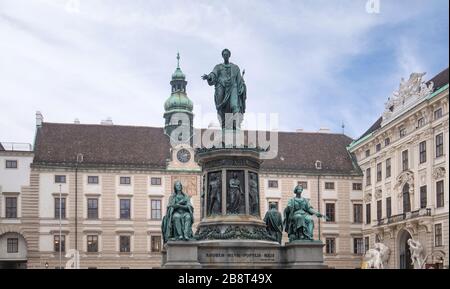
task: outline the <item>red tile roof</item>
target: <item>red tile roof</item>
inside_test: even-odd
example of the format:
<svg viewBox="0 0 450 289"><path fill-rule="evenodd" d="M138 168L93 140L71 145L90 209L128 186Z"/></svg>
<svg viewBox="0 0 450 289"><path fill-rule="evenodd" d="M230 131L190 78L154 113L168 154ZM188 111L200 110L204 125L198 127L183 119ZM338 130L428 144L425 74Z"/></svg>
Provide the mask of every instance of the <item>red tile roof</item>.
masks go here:
<svg viewBox="0 0 450 289"><path fill-rule="evenodd" d="M170 146L169 139L164 133L163 128L109 125L62 124L55 123L44 123L38 130L36 141L34 164L55 165L72 165L76 163L76 154L83 153L83 165L133 167L166 169L166 160L170 158ZM353 160L346 150L346 146L351 143L352 139L342 134L320 133L300 133L280 132L278 136L279 150L277 158L263 161L262 170L269 171L284 171L302 173L316 173L315 164L318 159L322 162L322 173L335 174L359 174L358 168L353 165Z"/></svg>

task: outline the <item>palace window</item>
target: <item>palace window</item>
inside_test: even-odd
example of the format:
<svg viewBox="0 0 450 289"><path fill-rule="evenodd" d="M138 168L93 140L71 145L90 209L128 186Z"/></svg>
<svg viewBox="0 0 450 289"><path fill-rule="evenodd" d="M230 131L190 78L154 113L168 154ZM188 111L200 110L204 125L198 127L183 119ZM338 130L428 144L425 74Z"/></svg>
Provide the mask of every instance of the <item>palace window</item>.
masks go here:
<svg viewBox="0 0 450 289"><path fill-rule="evenodd" d="M123 185L130 185L131 183L131 177L120 177L120 184Z"/></svg>
<svg viewBox="0 0 450 289"><path fill-rule="evenodd" d="M441 247L443 245L442 242L442 224L435 224L435 247Z"/></svg>
<svg viewBox="0 0 450 289"><path fill-rule="evenodd" d="M366 186L370 186L371 184L371 170L372 169L368 168L366 170Z"/></svg>
<svg viewBox="0 0 450 289"><path fill-rule="evenodd" d="M381 144L380 143L376 145L376 152L382 151L381 150Z"/></svg>
<svg viewBox="0 0 450 289"><path fill-rule="evenodd" d="M437 135L436 138L436 158L440 157L444 155L443 136L442 132L441 134Z"/></svg>
<svg viewBox="0 0 450 289"><path fill-rule="evenodd" d="M368 236L364 238L364 242L365 252L367 252L370 248L370 237Z"/></svg>
<svg viewBox="0 0 450 289"><path fill-rule="evenodd" d="M399 131L399 135L401 139L403 137L406 136L407 132L405 128L400 128Z"/></svg>
<svg viewBox="0 0 450 289"><path fill-rule="evenodd" d="M131 217L131 200L129 199L120 199L120 219L130 219Z"/></svg>
<svg viewBox="0 0 450 289"><path fill-rule="evenodd" d="M444 207L444 182L443 180L436 182L436 206L437 208Z"/></svg>
<svg viewBox="0 0 450 289"><path fill-rule="evenodd" d="M7 253L18 253L18 238L8 238L7 241Z"/></svg>
<svg viewBox="0 0 450 289"><path fill-rule="evenodd" d="M120 252L122 252L126 253L131 251L130 244L130 236L125 236L123 235L119 237L120 243Z"/></svg>
<svg viewBox="0 0 450 289"><path fill-rule="evenodd" d="M420 128L424 126L425 124L425 120L424 118L420 118L419 120L418 118L417 124L417 128Z"/></svg>
<svg viewBox="0 0 450 289"><path fill-rule="evenodd" d="M403 213L410 212L411 210L410 190L410 187L408 183L406 183L403 187L402 193L403 201Z"/></svg>
<svg viewBox="0 0 450 289"><path fill-rule="evenodd" d="M153 236L151 236L151 252L161 252L161 236L157 235Z"/></svg>
<svg viewBox="0 0 450 289"><path fill-rule="evenodd" d="M276 180L269 180L268 183L268 187L271 188L278 188L278 181Z"/></svg>
<svg viewBox="0 0 450 289"><path fill-rule="evenodd" d="M55 252L59 252L60 250L60 245L61 247L61 251L64 252L65 252L65 235L61 235L61 241L60 239L60 235L58 234L59 235L54 235L54 250Z"/></svg>
<svg viewBox="0 0 450 289"><path fill-rule="evenodd" d="M151 180L151 185L154 186L161 186L162 182L162 179L159 177L152 177Z"/></svg>
<svg viewBox="0 0 450 289"><path fill-rule="evenodd" d="M276 209L278 212L279 208L279 202L275 201L269 201L268 204L268 210L270 209L272 204L275 204Z"/></svg>
<svg viewBox="0 0 450 289"><path fill-rule="evenodd" d="M10 219L16 219L17 217L17 197L6 197L5 200L5 218Z"/></svg>
<svg viewBox="0 0 450 289"><path fill-rule="evenodd" d="M326 254L335 254L336 252L336 239L334 238L326 238Z"/></svg>
<svg viewBox="0 0 450 289"><path fill-rule="evenodd" d="M353 222L359 224L363 222L363 205L361 204L353 204Z"/></svg>
<svg viewBox="0 0 450 289"><path fill-rule="evenodd" d="M389 145L390 145L390 138L386 138L385 141L385 147Z"/></svg>
<svg viewBox="0 0 450 289"><path fill-rule="evenodd" d="M66 183L66 176L64 175L55 175L55 183Z"/></svg>
<svg viewBox="0 0 450 289"><path fill-rule="evenodd" d="M361 191L362 189L362 183L353 183L352 185L352 189L356 191Z"/></svg>
<svg viewBox="0 0 450 289"><path fill-rule="evenodd" d="M426 141L424 141L419 144L419 160L420 164L425 163L427 159L426 156Z"/></svg>
<svg viewBox="0 0 450 289"><path fill-rule="evenodd" d="M370 155L370 149L369 149L365 151L365 157L369 157Z"/></svg>
<svg viewBox="0 0 450 289"><path fill-rule="evenodd" d="M298 185L301 185L303 189L308 189L308 182L306 181L300 181L299 180Z"/></svg>
<svg viewBox="0 0 450 289"><path fill-rule="evenodd" d="M88 184L99 184L99 177L97 176L88 176Z"/></svg>
<svg viewBox="0 0 450 289"><path fill-rule="evenodd" d="M328 219L328 222L335 222L335 204L333 203L326 203L326 215Z"/></svg>
<svg viewBox="0 0 450 289"><path fill-rule="evenodd" d="M442 108L440 108L434 111L434 119L436 120L442 117L443 115L443 113Z"/></svg>
<svg viewBox="0 0 450 289"><path fill-rule="evenodd" d="M386 215L387 217L391 217L392 215L391 199L391 197L387 197L386 200Z"/></svg>
<svg viewBox="0 0 450 289"><path fill-rule="evenodd" d="M55 219L59 219L61 216L61 219L65 219L66 217L66 198L54 198L54 209L55 207L54 213L54 217Z"/></svg>
<svg viewBox="0 0 450 289"><path fill-rule="evenodd" d="M161 212L162 214L161 207L161 200L159 199L152 199L151 202L151 219L154 220L160 220L161 218Z"/></svg>
<svg viewBox="0 0 450 289"><path fill-rule="evenodd" d="M427 186L421 186L420 189L420 208L422 208L422 209L427 207Z"/></svg>
<svg viewBox="0 0 450 289"><path fill-rule="evenodd" d="M405 171L409 169L408 151L408 150L406 150L402 152L402 167L403 171Z"/></svg>
<svg viewBox="0 0 450 289"><path fill-rule="evenodd" d="M391 159L389 158L387 159L386 160L386 178L392 177L391 176Z"/></svg>
<svg viewBox="0 0 450 289"><path fill-rule="evenodd" d="M371 222L371 204L369 203L367 204L366 205L366 224L370 224Z"/></svg>
<svg viewBox="0 0 450 289"><path fill-rule="evenodd" d="M88 213L87 218L90 219L98 219L98 199L96 198L88 198L87 202L88 208Z"/></svg>
<svg viewBox="0 0 450 289"><path fill-rule="evenodd" d="M363 238L354 238L353 241L353 253L357 255L363 255L364 253L364 243Z"/></svg>
<svg viewBox="0 0 450 289"><path fill-rule="evenodd" d="M334 190L335 188L335 183L333 182L325 182L325 189L328 190Z"/></svg>
<svg viewBox="0 0 450 289"><path fill-rule="evenodd" d="M378 163L377 166L377 182L380 182L382 179L382 163Z"/></svg>
<svg viewBox="0 0 450 289"><path fill-rule="evenodd" d="M382 218L382 200L378 200L377 203L377 220L381 220Z"/></svg>
<svg viewBox="0 0 450 289"><path fill-rule="evenodd" d="M16 169L18 167L18 163L17 160L6 160L5 167L7 169Z"/></svg>
<svg viewBox="0 0 450 289"><path fill-rule="evenodd" d="M98 252L98 236L96 235L88 235L87 238L87 252Z"/></svg>

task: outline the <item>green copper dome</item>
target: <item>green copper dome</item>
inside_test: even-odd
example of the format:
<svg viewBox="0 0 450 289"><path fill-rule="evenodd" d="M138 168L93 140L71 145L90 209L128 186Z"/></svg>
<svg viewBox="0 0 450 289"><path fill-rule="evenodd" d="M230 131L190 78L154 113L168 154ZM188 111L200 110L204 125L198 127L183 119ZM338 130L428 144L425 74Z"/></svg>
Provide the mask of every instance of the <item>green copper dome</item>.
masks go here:
<svg viewBox="0 0 450 289"><path fill-rule="evenodd" d="M178 110L185 110L192 111L193 109L193 103L187 96L184 92L179 91L172 93L172 94L166 101L164 105L165 111Z"/></svg>
<svg viewBox="0 0 450 289"><path fill-rule="evenodd" d="M178 111L182 110L192 112L193 108L193 103L187 96L186 91L186 87L187 83L185 79L185 75L180 68L179 62L180 58L179 53L177 53L177 67L175 71L172 75L172 79L170 83L172 88L172 92L170 97L166 101L164 107L166 112L177 110Z"/></svg>
<svg viewBox="0 0 450 289"><path fill-rule="evenodd" d="M185 79L185 75L179 67L177 67L175 71L172 75L172 79L174 80L176 79L180 79L184 80Z"/></svg>

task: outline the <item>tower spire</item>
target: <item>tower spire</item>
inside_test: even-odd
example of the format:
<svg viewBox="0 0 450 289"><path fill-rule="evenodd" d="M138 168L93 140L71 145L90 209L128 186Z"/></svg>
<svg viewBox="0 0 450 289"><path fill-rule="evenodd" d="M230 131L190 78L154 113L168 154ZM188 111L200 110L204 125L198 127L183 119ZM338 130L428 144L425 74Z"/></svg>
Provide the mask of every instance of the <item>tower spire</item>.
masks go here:
<svg viewBox="0 0 450 289"><path fill-rule="evenodd" d="M178 51L177 54L177 68L180 68L179 64L180 60L180 55Z"/></svg>

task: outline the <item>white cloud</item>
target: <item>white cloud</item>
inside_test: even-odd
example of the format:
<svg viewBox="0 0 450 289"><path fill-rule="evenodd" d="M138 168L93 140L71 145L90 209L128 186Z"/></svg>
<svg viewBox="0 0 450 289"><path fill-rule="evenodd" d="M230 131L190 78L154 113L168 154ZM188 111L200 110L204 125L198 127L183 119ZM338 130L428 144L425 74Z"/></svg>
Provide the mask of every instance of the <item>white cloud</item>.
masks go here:
<svg viewBox="0 0 450 289"><path fill-rule="evenodd" d="M213 92L199 77L221 61L220 52L225 46L232 50L232 61L247 71L245 76L248 88L248 110L254 112L280 112L280 129L291 130L301 127L313 131L322 126L339 127L335 119L345 120L350 133L357 134L368 128L383 105L376 93L385 91L393 84L391 79L367 94L368 100L360 100L343 71L351 71L353 59L372 51L374 31L382 27L395 27L421 15L424 5L418 2L383 2L380 16L365 13L365 1L281 1L119 1L79 0L79 12L66 10L67 0L54 1L4 0L0 5L0 35L3 40L0 44L0 140L5 141L32 141L34 134L34 114L37 109L42 111L47 122L69 122L78 117L82 123L96 123L110 115L117 124L162 126L163 103L170 94L169 81L176 64L175 53L180 50L182 70L187 74L189 96L204 113L214 111ZM423 68L421 56L409 40L409 35L402 35L397 52L398 70L386 72L386 77L397 77L410 69ZM378 111L371 114L360 106L366 102L373 104ZM362 109L366 111L359 116L354 113Z"/></svg>

